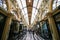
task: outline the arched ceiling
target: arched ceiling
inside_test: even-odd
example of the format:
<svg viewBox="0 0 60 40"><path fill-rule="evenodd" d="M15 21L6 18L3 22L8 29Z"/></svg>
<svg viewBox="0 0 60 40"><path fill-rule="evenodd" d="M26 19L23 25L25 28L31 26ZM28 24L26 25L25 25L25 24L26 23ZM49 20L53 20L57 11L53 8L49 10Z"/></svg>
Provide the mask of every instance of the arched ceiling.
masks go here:
<svg viewBox="0 0 60 40"><path fill-rule="evenodd" d="M59 6L60 0L56 1L57 0L54 0L54 3L53 0L9 0L8 2L8 4L6 0L7 5L10 5L12 6L10 8L10 6L7 8L12 10L11 11L11 13L15 12L16 14L17 12L22 14L24 18L23 18L26 24L31 24L35 23L35 21L39 20L44 19L45 16L47 12L50 12L48 11L52 9L53 6L53 10L54 9L58 6ZM39 14L39 18L37 17ZM51 6L53 4L52 8ZM10 1L11 1L11 2L10 3ZM37 15L37 13L38 13L38 14ZM17 14L17 15L18 15L19 14ZM16 18L17 20L17 17ZM5 6L6 6L6 5L5 5ZM50 7L51 7L51 8L50 8ZM9 11L10 11L10 10L9 10Z"/></svg>
<svg viewBox="0 0 60 40"><path fill-rule="evenodd" d="M40 6L42 0L17 0L17 2L21 10L23 15L24 15L25 19L28 24L32 24L34 20L36 15L38 12L38 10Z"/></svg>
<svg viewBox="0 0 60 40"><path fill-rule="evenodd" d="M43 8L42 10L45 9L43 8L44 7L44 5L46 5L47 2L47 0L44 1L44 0L17 0L17 2L21 10L21 11L24 16L25 19L28 24L32 24L36 18L37 13L41 13L38 11L41 10L41 8ZM46 3L45 3L46 2ZM45 3L45 4L44 4Z"/></svg>
<svg viewBox="0 0 60 40"><path fill-rule="evenodd" d="M26 0L26 2L28 13L29 25L31 21L32 12L33 2L33 1L34 0Z"/></svg>

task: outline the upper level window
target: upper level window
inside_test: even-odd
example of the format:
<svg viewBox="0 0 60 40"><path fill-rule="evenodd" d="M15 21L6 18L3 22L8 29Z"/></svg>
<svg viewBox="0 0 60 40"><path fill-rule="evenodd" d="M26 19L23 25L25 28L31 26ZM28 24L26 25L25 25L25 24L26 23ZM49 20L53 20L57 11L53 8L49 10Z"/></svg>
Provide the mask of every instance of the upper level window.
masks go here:
<svg viewBox="0 0 60 40"><path fill-rule="evenodd" d="M54 0L53 5L53 10L60 5L60 0Z"/></svg>
<svg viewBox="0 0 60 40"><path fill-rule="evenodd" d="M60 0L58 0L57 5L58 7L60 4Z"/></svg>
<svg viewBox="0 0 60 40"><path fill-rule="evenodd" d="M5 8L3 9L7 10L7 6L5 0L0 0L0 7Z"/></svg>
<svg viewBox="0 0 60 40"><path fill-rule="evenodd" d="M0 7L2 7L2 0L0 0Z"/></svg>

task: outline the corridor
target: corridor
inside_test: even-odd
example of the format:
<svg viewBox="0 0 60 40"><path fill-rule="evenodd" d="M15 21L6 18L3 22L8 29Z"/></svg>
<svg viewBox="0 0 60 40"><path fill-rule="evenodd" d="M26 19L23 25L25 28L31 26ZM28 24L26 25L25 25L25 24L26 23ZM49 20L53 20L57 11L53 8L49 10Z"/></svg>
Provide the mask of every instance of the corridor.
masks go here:
<svg viewBox="0 0 60 40"><path fill-rule="evenodd" d="M0 40L60 40L60 0L0 0Z"/></svg>
<svg viewBox="0 0 60 40"><path fill-rule="evenodd" d="M36 33L33 34L33 32L27 32L26 35L23 35L25 36L21 39L18 40L45 40L43 38L36 35Z"/></svg>

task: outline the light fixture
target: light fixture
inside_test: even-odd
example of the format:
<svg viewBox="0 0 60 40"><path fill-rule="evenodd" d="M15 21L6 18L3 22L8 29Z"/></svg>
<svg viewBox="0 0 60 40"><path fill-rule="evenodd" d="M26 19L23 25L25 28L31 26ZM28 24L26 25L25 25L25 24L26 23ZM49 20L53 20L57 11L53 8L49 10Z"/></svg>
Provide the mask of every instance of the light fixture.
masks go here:
<svg viewBox="0 0 60 40"><path fill-rule="evenodd" d="M31 2L31 0L28 1Z"/></svg>

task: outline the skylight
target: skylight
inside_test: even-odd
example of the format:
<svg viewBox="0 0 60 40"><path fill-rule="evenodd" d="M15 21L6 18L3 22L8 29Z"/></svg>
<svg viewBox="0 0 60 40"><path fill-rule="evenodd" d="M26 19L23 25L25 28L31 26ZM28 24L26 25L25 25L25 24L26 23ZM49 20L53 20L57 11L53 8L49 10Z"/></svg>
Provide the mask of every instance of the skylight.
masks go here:
<svg viewBox="0 0 60 40"><path fill-rule="evenodd" d="M35 19L38 12L39 7L40 9L40 5L42 1L43 0L33 0L33 4L32 11L31 23L32 24L34 20ZM25 19L27 23L29 23L28 16L28 14L26 4L26 0L17 0L17 2L20 8L21 9ZM28 1L30 2L31 0Z"/></svg>
<svg viewBox="0 0 60 40"><path fill-rule="evenodd" d="M53 10L60 5L60 0L54 0L53 5Z"/></svg>
<svg viewBox="0 0 60 40"><path fill-rule="evenodd" d="M40 9L40 5L42 1L43 0L34 0L33 3L32 14L31 21L31 25L33 23L34 19L35 19L38 12L39 7Z"/></svg>
<svg viewBox="0 0 60 40"><path fill-rule="evenodd" d="M26 4L26 0L17 0L17 2L21 10L22 14L23 14L26 21L29 26L28 14Z"/></svg>
<svg viewBox="0 0 60 40"><path fill-rule="evenodd" d="M33 7L36 7L39 0L34 0L33 5Z"/></svg>
<svg viewBox="0 0 60 40"><path fill-rule="evenodd" d="M21 9L22 9L22 5L20 0L16 0L20 8Z"/></svg>
<svg viewBox="0 0 60 40"><path fill-rule="evenodd" d="M26 7L26 0L21 0L23 8Z"/></svg>
<svg viewBox="0 0 60 40"><path fill-rule="evenodd" d="M41 4L42 0L39 0L37 7L38 10Z"/></svg>

